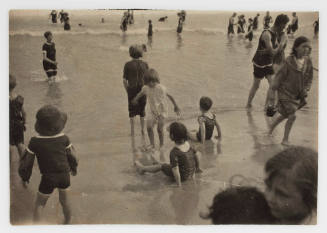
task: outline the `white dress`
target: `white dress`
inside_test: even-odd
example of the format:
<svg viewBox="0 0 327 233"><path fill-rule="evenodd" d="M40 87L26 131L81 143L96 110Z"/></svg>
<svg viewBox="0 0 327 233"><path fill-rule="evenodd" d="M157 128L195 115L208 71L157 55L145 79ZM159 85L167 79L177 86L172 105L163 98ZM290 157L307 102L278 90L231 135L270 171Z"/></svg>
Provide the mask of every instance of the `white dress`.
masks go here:
<svg viewBox="0 0 327 233"><path fill-rule="evenodd" d="M168 105L166 88L162 85L157 83L155 87L150 87L146 85L142 87L142 89L147 97L146 110L145 108L146 114L146 119L149 120L158 120L159 116L160 117L168 118Z"/></svg>

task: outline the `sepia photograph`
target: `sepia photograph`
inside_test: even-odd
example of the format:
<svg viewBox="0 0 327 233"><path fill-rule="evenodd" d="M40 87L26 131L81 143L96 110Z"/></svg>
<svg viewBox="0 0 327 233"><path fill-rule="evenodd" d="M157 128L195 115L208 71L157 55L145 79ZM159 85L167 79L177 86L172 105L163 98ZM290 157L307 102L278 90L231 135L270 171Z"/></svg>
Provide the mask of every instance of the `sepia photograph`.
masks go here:
<svg viewBox="0 0 327 233"><path fill-rule="evenodd" d="M136 8L112 9L12 9L8 12L9 22L9 174L9 217L11 226L41 225L120 224L174 225L316 225L319 214L317 210L318 170L319 57L319 11L272 10L268 8L260 11L238 10L198 10L197 9L140 9Z"/></svg>

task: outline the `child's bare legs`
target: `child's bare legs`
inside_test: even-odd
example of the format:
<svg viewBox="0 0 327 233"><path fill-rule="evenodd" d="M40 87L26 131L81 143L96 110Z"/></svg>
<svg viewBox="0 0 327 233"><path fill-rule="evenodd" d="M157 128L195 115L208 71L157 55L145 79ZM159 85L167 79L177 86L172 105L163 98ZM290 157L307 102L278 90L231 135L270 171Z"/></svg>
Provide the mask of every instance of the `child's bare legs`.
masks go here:
<svg viewBox="0 0 327 233"><path fill-rule="evenodd" d="M153 119L148 119L147 122L147 130L150 143L153 147L154 149L155 145L154 138L154 134L153 129L155 122Z"/></svg>
<svg viewBox="0 0 327 233"><path fill-rule="evenodd" d="M145 122L144 117L140 117L141 132L142 136L144 136L144 130Z"/></svg>
<svg viewBox="0 0 327 233"><path fill-rule="evenodd" d="M285 119L287 118L281 115L279 116L275 119L270 127L268 134L271 135L276 126L281 123L281 122Z"/></svg>
<svg viewBox="0 0 327 233"><path fill-rule="evenodd" d="M135 164L138 170L142 173L146 172L155 173L161 171L161 164L158 164L146 166L142 165L139 161L135 161Z"/></svg>
<svg viewBox="0 0 327 233"><path fill-rule="evenodd" d="M266 77L268 81L269 87L267 91L266 99L265 104L265 109L267 108L269 104L273 104L272 105L275 103L269 103L269 99L271 98L274 99L275 93L277 91L273 91L271 86L272 86L273 77L275 76L272 75L267 75Z"/></svg>
<svg viewBox="0 0 327 233"><path fill-rule="evenodd" d="M37 195L34 208L33 217L33 221L36 223L40 222L40 217L42 213L43 208L45 207L47 201L50 196L51 195L46 194L43 194L39 192L37 192Z"/></svg>
<svg viewBox="0 0 327 233"><path fill-rule="evenodd" d="M160 116L158 120L158 124L157 129L158 134L160 143L160 147L161 149L164 144L164 130L163 130L165 122L165 118L161 116Z"/></svg>
<svg viewBox="0 0 327 233"><path fill-rule="evenodd" d="M250 90L250 92L248 98L247 106L245 107L250 108L252 107L252 101L260 85L261 79L257 78L254 77L252 86Z"/></svg>
<svg viewBox="0 0 327 233"><path fill-rule="evenodd" d="M296 115L294 114L292 114L288 116L288 119L285 125L284 137L283 138L282 144L284 145L288 145L289 143L288 139L289 137L290 132L294 122L295 122L296 118Z"/></svg>
<svg viewBox="0 0 327 233"><path fill-rule="evenodd" d="M135 134L134 129L135 121L135 117L131 117L130 119L131 133L131 138L132 150L135 151Z"/></svg>
<svg viewBox="0 0 327 233"><path fill-rule="evenodd" d="M21 159L25 150L25 145L23 143L19 143L17 146L17 149L20 157Z"/></svg>
<svg viewBox="0 0 327 233"><path fill-rule="evenodd" d="M64 224L70 224L71 220L71 207L68 190L66 189L58 189L59 191L59 200L62 207L65 220L64 219Z"/></svg>
<svg viewBox="0 0 327 233"><path fill-rule="evenodd" d="M196 152L195 157L195 161L196 171L197 173L201 173L202 172L200 164L201 157L201 153L200 152Z"/></svg>

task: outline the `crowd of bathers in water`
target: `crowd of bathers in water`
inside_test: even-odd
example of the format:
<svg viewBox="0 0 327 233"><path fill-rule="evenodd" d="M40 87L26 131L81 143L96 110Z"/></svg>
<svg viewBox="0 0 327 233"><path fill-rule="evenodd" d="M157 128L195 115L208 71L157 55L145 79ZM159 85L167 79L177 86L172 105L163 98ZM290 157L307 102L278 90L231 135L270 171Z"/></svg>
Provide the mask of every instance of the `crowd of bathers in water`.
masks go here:
<svg viewBox="0 0 327 233"><path fill-rule="evenodd" d="M278 111L280 115L273 119L269 129L270 135L278 124L287 119L282 144L288 147L272 157L265 165L266 177L266 192L263 193L254 187L246 187L232 186L216 195L210 208L199 215L205 219L211 219L214 224L314 224L317 206L317 152L307 148L289 145L288 139L290 131L295 120L295 112L307 104L305 100L311 87L313 75L313 68L310 56L311 48L309 39L302 36L295 39L291 55L285 58L283 53L287 42L284 31L289 20L286 14L279 14L271 28L263 30L258 42L258 48L253 59L254 81L248 98L247 109L251 111L253 98L261 80L266 77L270 85L267 96L266 115L271 118ZM179 188L187 180L191 181L205 171L201 166L201 157L205 156L203 146L207 140L212 140L221 145L223 136L216 114L212 111L213 99L204 95L199 101L198 129L195 133L185 127L180 118L166 128L174 145L169 154L169 163L164 162L164 134L168 113L168 100L172 103L178 117L182 112L174 98L160 81L158 72L141 59L145 50L142 45L131 45L128 51L132 59L125 64L123 70L123 82L128 100L128 110L130 119L133 159L136 170L139 174L161 172L170 177ZM37 111L35 129L38 135L31 138L28 145L24 146L24 135L26 114L24 110L24 98L13 91L17 85L15 76L9 75L10 105L10 149L17 147L20 159L19 174L25 187L29 182L36 156L42 176L32 217L36 223L40 220L42 210L54 189L59 188L59 199L63 209L64 223L71 223L71 205L67 197L70 184L70 174L77 175L78 160L73 146L68 136L62 132L67 120L67 114L52 105L43 106ZM46 41L43 45L43 67L50 83L54 82L57 72L56 51L52 33L48 31L44 33ZM135 144L135 117L140 116L141 134L143 141L146 129L150 144L144 151L144 147L138 148ZM156 152L154 133L155 125L158 131L160 160L155 156ZM153 164L147 165L142 163L142 157L145 152L152 156ZM181 21L185 20L185 12L179 15Z"/></svg>

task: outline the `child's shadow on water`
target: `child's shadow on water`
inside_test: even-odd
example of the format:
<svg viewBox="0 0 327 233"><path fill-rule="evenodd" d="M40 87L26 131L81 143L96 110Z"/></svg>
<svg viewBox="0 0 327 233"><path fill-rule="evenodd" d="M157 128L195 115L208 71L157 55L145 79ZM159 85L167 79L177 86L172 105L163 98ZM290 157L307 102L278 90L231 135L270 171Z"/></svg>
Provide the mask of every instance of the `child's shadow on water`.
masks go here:
<svg viewBox="0 0 327 233"><path fill-rule="evenodd" d="M183 41L182 37L178 32L177 35L177 44L176 48L179 49L181 49L183 46Z"/></svg>

